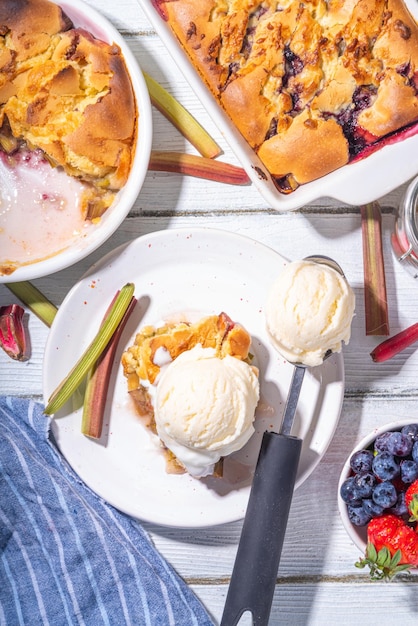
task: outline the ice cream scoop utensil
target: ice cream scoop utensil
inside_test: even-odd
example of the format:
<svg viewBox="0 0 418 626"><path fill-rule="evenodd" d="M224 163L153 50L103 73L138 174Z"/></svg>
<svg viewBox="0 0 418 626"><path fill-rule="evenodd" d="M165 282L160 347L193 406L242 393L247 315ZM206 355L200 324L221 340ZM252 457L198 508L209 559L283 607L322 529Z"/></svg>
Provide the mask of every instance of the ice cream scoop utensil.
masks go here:
<svg viewBox="0 0 418 626"><path fill-rule="evenodd" d="M254 626L264 626L268 623L277 575L302 445L302 439L286 434L266 431L263 436L235 562L222 619L221 626L235 626L245 611L252 612ZM291 425L296 407L305 372L305 367L295 367L284 420L287 425Z"/></svg>
<svg viewBox="0 0 418 626"><path fill-rule="evenodd" d="M327 265L335 270L341 274L345 278L344 272L339 264L332 258L325 255L312 255L304 258L308 261L313 261L322 264Z"/></svg>
<svg viewBox="0 0 418 626"><path fill-rule="evenodd" d="M254 626L267 626L269 617L296 478L302 443L301 438L290 435L304 377L306 367L296 363L294 370L281 427L279 432L266 431L263 436L248 503L234 566L221 622L221 626L236 626L246 610L252 613ZM332 266L343 275L342 270L336 262L326 257L315 256L308 259ZM327 351L324 359L331 355L331 351Z"/></svg>

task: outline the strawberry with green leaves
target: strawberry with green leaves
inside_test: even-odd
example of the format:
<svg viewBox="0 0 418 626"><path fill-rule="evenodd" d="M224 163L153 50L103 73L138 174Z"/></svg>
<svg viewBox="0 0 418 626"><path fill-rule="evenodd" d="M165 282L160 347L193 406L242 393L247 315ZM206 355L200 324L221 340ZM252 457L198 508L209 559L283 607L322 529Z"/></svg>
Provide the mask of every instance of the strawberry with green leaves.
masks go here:
<svg viewBox="0 0 418 626"><path fill-rule="evenodd" d="M391 514L373 518L369 523L367 529L367 537L368 541L365 557L354 564L359 568L369 567L372 580L389 580L399 573L418 566L418 533L402 519Z"/></svg>

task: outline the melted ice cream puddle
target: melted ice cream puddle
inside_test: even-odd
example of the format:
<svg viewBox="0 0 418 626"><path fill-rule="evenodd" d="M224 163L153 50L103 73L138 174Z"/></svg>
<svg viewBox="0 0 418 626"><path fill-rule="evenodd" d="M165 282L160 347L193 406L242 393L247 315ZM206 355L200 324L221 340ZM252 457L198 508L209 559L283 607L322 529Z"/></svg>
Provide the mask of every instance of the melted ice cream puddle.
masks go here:
<svg viewBox="0 0 418 626"><path fill-rule="evenodd" d="M86 189L86 185L68 175L60 168L53 168L39 151L30 152L23 150L11 157L0 151L0 273L2 264L11 263L17 266L34 262L53 255L67 247L76 240L86 237L94 226L84 219L81 205L82 195Z"/></svg>

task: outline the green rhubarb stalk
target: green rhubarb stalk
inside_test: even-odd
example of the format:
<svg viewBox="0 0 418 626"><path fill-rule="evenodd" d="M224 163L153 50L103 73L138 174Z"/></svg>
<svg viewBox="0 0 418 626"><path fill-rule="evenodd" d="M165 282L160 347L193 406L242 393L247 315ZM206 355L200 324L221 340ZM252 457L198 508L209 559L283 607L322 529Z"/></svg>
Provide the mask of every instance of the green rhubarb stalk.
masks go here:
<svg viewBox="0 0 418 626"><path fill-rule="evenodd" d="M170 94L157 82L150 76L146 73L143 74L150 94L151 102L179 131L199 152L203 156L209 158L215 158L223 152L220 147L194 117Z"/></svg>
<svg viewBox="0 0 418 626"><path fill-rule="evenodd" d="M50 302L33 284L28 281L20 281L22 282L6 283L6 287L15 295L42 321L49 327L51 326L57 312L57 307Z"/></svg>
<svg viewBox="0 0 418 626"><path fill-rule="evenodd" d="M237 185L247 185L251 182L247 174L243 168L234 165L195 155L178 152L168 152L152 151L149 166L149 170L154 171L162 171L182 174L228 184Z"/></svg>
<svg viewBox="0 0 418 626"><path fill-rule="evenodd" d="M116 352L121 336L127 321L136 305L137 299L132 297L130 302L117 328L108 344L88 374L86 389L84 399L81 431L85 435L91 438L98 439L101 437L110 379ZM102 326L108 316L111 308L113 304L113 301L105 315Z"/></svg>
<svg viewBox="0 0 418 626"><path fill-rule="evenodd" d="M90 370L94 365L106 347L124 315L131 301L134 291L134 285L128 282L120 291L106 319L96 335L83 354L64 379L53 392L44 411L48 415L56 413L69 399L79 386Z"/></svg>
<svg viewBox="0 0 418 626"><path fill-rule="evenodd" d="M381 212L378 203L374 202L361 207L364 278L364 290L366 335L389 335L388 307L382 241L381 222Z"/></svg>

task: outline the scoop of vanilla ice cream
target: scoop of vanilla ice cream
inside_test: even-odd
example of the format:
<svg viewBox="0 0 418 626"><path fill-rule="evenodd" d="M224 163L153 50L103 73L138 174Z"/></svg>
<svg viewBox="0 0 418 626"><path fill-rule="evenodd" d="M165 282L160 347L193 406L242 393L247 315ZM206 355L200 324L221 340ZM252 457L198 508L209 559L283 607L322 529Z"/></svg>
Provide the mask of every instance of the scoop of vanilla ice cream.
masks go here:
<svg viewBox="0 0 418 626"><path fill-rule="evenodd" d="M171 450L192 476L201 477L213 473L215 463L222 457L230 454L242 448L254 432L253 422L259 397L259 381L254 369L245 362L228 355L221 359L216 356L215 349L198 346L181 354L167 366L158 383L155 400L155 417L157 433L166 446Z"/></svg>
<svg viewBox="0 0 418 626"><path fill-rule="evenodd" d="M347 344L350 340L351 324L355 307L355 295L347 281L338 271L324 264L312 261L304 260L293 262L287 265L272 286L267 300L265 312L267 331L275 348L290 362L313 366L321 364L327 351L341 352L342 342Z"/></svg>

